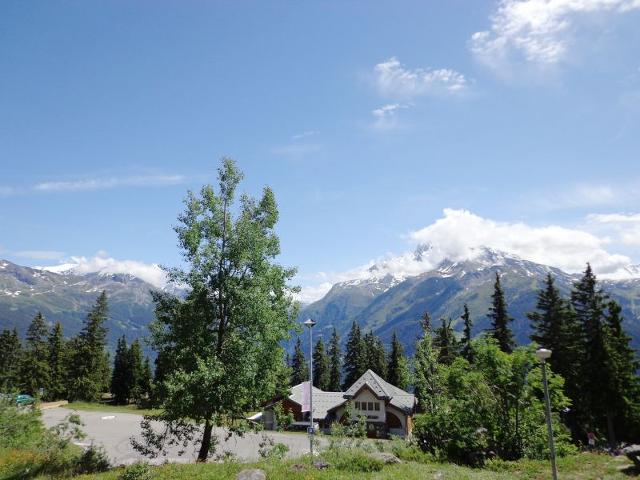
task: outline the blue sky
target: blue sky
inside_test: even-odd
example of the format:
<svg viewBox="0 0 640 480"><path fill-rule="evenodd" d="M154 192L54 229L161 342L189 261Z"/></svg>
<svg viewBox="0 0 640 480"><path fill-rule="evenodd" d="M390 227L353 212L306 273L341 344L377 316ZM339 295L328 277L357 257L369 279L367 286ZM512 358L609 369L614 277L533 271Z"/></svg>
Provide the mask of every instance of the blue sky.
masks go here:
<svg viewBox="0 0 640 480"><path fill-rule="evenodd" d="M214 180L219 157L233 156L247 175L243 190L256 194L264 184L274 187L281 211L282 262L300 267L298 282L309 288L341 279L369 261L411 250L416 242L468 237L568 269L592 260L603 274L618 272L626 263L640 263L640 27L640 3L635 0L567 0L314 2L94 1L2 1L0 7L0 256L27 265L52 265L83 257L88 266L95 257L114 262L174 264L180 260L172 228L186 190ZM547 259L540 251L552 250L558 254Z"/></svg>

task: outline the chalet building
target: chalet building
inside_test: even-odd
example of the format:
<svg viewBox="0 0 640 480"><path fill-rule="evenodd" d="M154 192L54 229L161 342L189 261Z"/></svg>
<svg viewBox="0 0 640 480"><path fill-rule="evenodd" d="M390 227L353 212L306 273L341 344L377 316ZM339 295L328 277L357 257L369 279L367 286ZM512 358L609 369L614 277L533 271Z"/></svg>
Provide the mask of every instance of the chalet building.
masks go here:
<svg viewBox="0 0 640 480"><path fill-rule="evenodd" d="M416 406L416 399L414 395L388 383L371 370L367 370L346 392L326 392L313 387L313 399L314 421L321 430L328 432L332 423L345 421L347 408L350 408L354 415L366 416L368 437L387 438L392 435L406 437L411 435L412 421ZM303 411L306 384L302 383L291 388L291 392L288 397L277 399L265 406L262 417L265 429L272 430L277 428L273 407L281 401L284 411L293 413L294 420L293 427L305 428L309 421L309 411Z"/></svg>

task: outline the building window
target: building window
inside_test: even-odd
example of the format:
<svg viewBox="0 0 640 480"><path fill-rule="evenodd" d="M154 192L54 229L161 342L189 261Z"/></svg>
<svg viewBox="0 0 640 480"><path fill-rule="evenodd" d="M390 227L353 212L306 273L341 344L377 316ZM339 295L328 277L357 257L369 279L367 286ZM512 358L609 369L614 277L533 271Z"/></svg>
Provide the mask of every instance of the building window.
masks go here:
<svg viewBox="0 0 640 480"><path fill-rule="evenodd" d="M361 402L361 410L366 411L367 409L367 403L365 402Z"/></svg>
<svg viewBox="0 0 640 480"><path fill-rule="evenodd" d="M355 402L355 409L359 410L360 408L360 402Z"/></svg>
<svg viewBox="0 0 640 480"><path fill-rule="evenodd" d="M374 409L373 402L368 402L368 409L369 411L373 411Z"/></svg>
<svg viewBox="0 0 640 480"><path fill-rule="evenodd" d="M380 405L377 401L374 405L376 411L380 411Z"/></svg>

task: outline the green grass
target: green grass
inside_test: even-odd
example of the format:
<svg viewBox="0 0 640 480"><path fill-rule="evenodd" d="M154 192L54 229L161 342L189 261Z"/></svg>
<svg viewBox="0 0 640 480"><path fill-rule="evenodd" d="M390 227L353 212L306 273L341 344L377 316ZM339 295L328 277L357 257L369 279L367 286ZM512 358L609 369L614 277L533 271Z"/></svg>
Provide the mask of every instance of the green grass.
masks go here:
<svg viewBox="0 0 640 480"><path fill-rule="evenodd" d="M496 462L482 469L473 469L451 464L406 462L396 465L388 465L378 472L356 473L349 470L341 470L331 467L323 472L309 466L309 457L295 460L283 461L274 460L250 464L225 463L219 464L171 464L152 468L152 479L157 480L176 480L180 479L201 480L214 480L233 479L240 470L247 468L262 468L266 473L269 480L289 479L294 480L388 480L396 479L409 480L420 480L436 478L438 473L442 473L442 478L449 480L504 480L517 478L527 480L541 480L550 478L549 466L548 462L526 460L515 462ZM624 458L585 453L559 459L559 475L563 480L592 479L601 478L614 480L631 478L620 470L630 464ZM119 468L105 473L79 477L76 479L117 480L125 469ZM293 464L306 465L303 471L294 471Z"/></svg>
<svg viewBox="0 0 640 480"><path fill-rule="evenodd" d="M104 412L127 413L141 415L149 415L162 413L157 409L147 409L139 408L135 405L116 405L105 403L75 402L72 402L62 407L68 409L82 411L95 411Z"/></svg>

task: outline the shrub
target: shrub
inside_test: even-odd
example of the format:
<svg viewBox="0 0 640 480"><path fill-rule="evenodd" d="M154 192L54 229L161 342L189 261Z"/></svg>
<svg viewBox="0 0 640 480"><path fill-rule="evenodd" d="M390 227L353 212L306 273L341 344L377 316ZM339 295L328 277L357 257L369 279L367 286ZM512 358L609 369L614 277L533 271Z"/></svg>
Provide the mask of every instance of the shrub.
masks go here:
<svg viewBox="0 0 640 480"><path fill-rule="evenodd" d="M151 470L148 464L144 463L136 463L127 467L123 473L119 475L118 480L151 480L152 476Z"/></svg>
<svg viewBox="0 0 640 480"><path fill-rule="evenodd" d="M258 454L263 458L274 458L283 459L288 451L289 451L289 447L285 444L281 443L276 443L273 438L266 436L268 435L263 434L260 442L259 443L259 447Z"/></svg>
<svg viewBox="0 0 640 480"><path fill-rule="evenodd" d="M384 466L384 462L380 459L374 458L364 451L359 449L335 451L329 455L330 462L336 469L356 473L378 472L382 470Z"/></svg>
<svg viewBox="0 0 640 480"><path fill-rule="evenodd" d="M399 439L394 439L391 443L391 452L401 460L419 463L431 463L436 460L433 455L425 452L414 443Z"/></svg>
<svg viewBox="0 0 640 480"><path fill-rule="evenodd" d="M97 473L107 471L110 467L110 463L104 450L102 447L96 447L92 444L88 449L83 452L78 461L76 471L79 474Z"/></svg>

